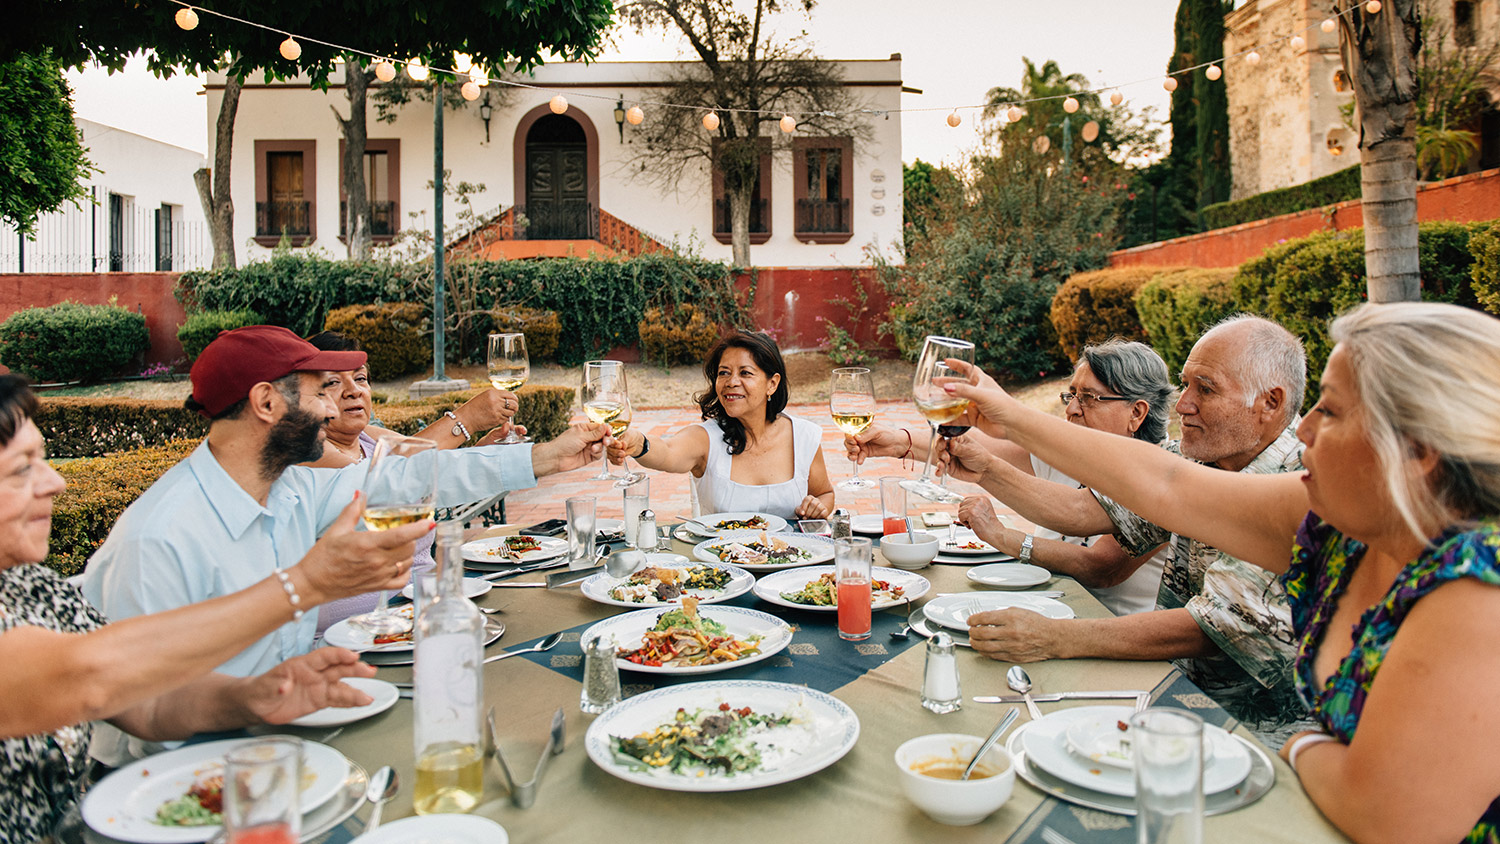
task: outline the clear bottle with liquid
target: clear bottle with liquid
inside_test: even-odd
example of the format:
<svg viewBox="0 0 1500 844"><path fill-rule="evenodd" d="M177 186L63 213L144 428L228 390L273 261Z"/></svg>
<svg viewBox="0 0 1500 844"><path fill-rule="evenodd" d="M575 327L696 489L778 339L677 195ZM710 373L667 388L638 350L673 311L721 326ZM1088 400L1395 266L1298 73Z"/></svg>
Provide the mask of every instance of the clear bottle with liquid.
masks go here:
<svg viewBox="0 0 1500 844"><path fill-rule="evenodd" d="M482 666L484 627L483 614L463 595L462 526L456 522L439 525L436 558L438 562L437 596L425 603L415 625L414 684L414 739L416 762L414 809L417 814L460 813L471 811L483 798L483 754L481 728L483 704Z"/></svg>

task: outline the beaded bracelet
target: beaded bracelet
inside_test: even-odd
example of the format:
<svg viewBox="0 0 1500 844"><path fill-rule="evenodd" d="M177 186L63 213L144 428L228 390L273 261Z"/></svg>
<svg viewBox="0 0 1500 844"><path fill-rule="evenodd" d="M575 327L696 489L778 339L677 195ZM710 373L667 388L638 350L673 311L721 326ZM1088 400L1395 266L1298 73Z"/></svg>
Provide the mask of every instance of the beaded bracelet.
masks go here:
<svg viewBox="0 0 1500 844"><path fill-rule="evenodd" d="M283 590L286 594L293 609L293 622L300 622L304 616L304 611L300 608L301 599L288 573L281 569L275 569L274 574L279 581Z"/></svg>
<svg viewBox="0 0 1500 844"><path fill-rule="evenodd" d="M1298 755L1307 748L1317 744L1338 741L1337 737L1324 733L1309 733L1299 737L1293 742L1288 754L1288 764L1296 773Z"/></svg>

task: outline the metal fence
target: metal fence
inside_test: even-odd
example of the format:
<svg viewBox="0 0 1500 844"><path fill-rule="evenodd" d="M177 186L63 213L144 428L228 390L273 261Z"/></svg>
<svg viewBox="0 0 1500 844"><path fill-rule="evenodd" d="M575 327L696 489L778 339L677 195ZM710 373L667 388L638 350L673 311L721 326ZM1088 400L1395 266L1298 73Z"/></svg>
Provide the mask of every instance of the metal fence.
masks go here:
<svg viewBox="0 0 1500 844"><path fill-rule="evenodd" d="M0 272L141 272L163 270L178 271L207 268L212 261L212 246L205 223L181 220L181 206L141 207L130 198L96 186L91 192L93 200L40 216L32 238L23 238L14 227L0 222Z"/></svg>

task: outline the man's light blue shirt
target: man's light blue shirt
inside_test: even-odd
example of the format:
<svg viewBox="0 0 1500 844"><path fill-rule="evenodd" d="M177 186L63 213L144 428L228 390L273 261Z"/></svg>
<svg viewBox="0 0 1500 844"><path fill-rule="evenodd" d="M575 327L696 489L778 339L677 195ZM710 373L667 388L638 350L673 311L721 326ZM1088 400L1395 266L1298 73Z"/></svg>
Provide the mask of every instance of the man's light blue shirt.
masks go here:
<svg viewBox="0 0 1500 844"><path fill-rule="evenodd" d="M167 472L125 511L101 547L91 557L81 586L87 599L113 621L172 609L243 590L271 576L274 569L296 566L361 487L368 469L363 463L339 469L288 468L273 484L263 507L222 469L205 441L187 458ZM439 485L438 507L454 506L486 498L498 492L535 486L530 446L489 446L436 452ZM312 649L317 621L311 606L301 622L289 622L218 667L218 672L251 677ZM422 458L412 458L394 484L416 491L431 482L430 467Z"/></svg>

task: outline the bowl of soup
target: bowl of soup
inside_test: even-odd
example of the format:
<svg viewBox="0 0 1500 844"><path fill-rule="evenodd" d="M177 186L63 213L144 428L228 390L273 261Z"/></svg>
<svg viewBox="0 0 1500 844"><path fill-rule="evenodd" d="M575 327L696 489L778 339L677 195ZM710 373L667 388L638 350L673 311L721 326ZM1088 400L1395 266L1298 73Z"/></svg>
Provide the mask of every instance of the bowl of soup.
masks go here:
<svg viewBox="0 0 1500 844"><path fill-rule="evenodd" d="M894 756L899 772L903 792L909 800L934 820L944 824L961 826L977 824L1004 805L1014 788L1015 773L1010 755L999 743L986 752L968 781L960 779L967 764L983 742L983 737L961 734L932 734L911 739L900 746Z"/></svg>

